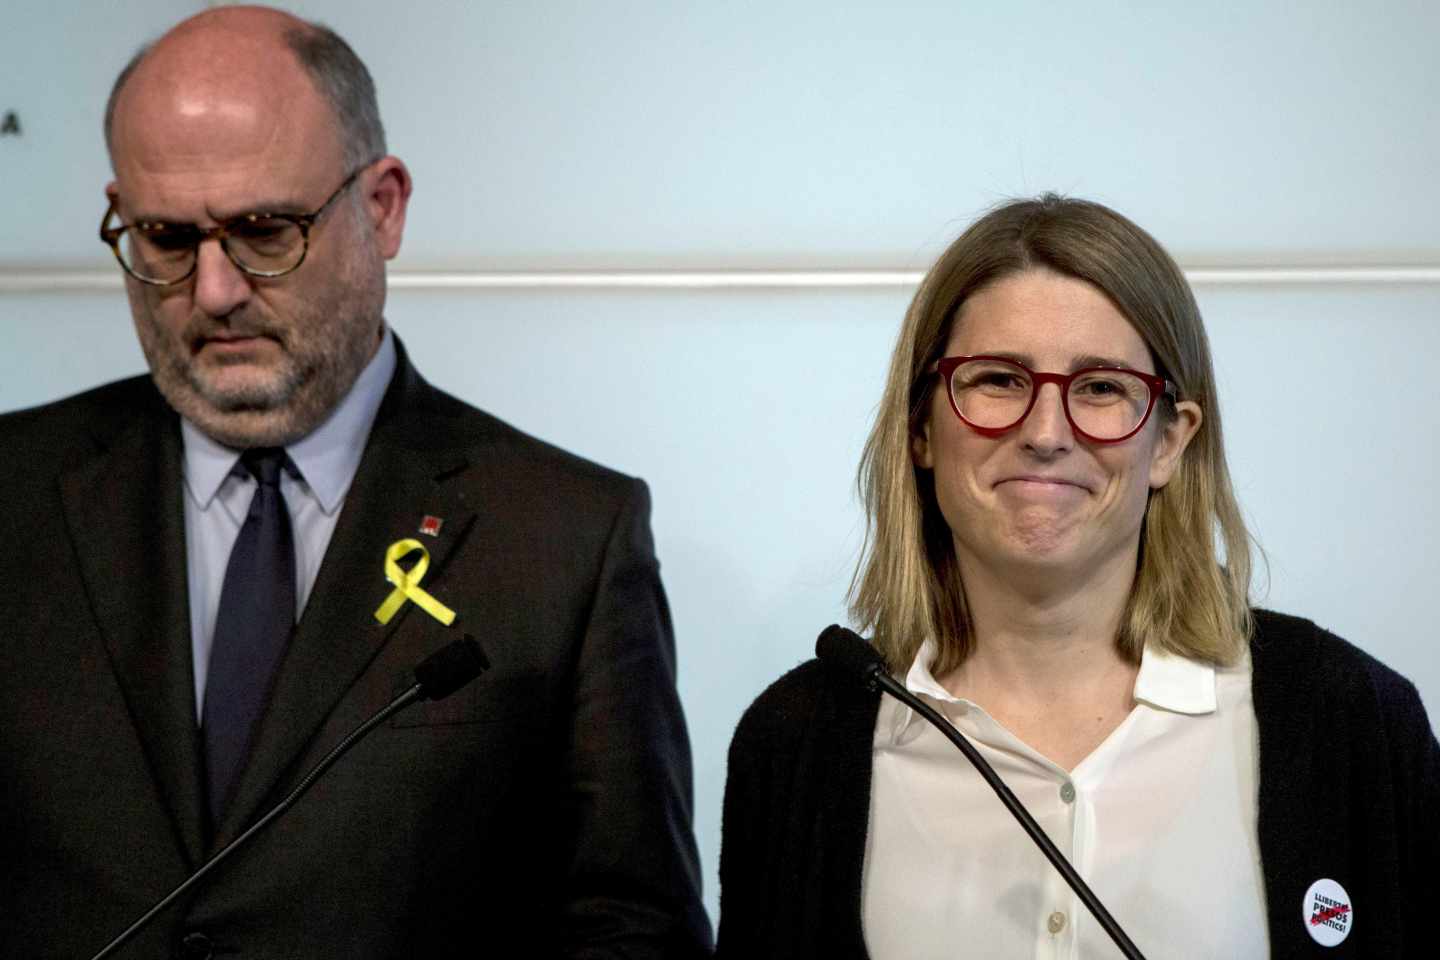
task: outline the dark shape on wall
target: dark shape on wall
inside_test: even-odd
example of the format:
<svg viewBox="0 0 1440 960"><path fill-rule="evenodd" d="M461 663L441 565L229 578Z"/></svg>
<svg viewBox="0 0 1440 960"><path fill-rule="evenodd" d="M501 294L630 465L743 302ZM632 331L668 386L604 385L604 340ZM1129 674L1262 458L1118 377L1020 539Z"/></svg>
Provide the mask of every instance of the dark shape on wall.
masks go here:
<svg viewBox="0 0 1440 960"><path fill-rule="evenodd" d="M0 136L7 135L12 135L19 136L21 133L20 123L18 113L14 111L8 111L4 113L3 121L0 121Z"/></svg>

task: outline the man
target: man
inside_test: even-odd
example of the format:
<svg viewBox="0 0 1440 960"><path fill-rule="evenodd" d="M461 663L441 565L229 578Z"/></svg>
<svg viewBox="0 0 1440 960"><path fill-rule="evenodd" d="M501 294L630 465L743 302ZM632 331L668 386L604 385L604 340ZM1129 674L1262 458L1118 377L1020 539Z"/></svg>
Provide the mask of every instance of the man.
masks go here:
<svg viewBox="0 0 1440 960"><path fill-rule="evenodd" d="M8 466L0 483L0 812L0 957L89 957L283 796L345 734L410 683L411 667L464 632L481 639L491 669L455 696L409 709L374 731L282 818L120 952L129 957L691 956L709 951L690 821L690 755L674 682L673 640L650 535L645 485L551 448L428 386L384 323L385 261L399 251L411 181L404 164L386 152L368 72L338 36L272 9L222 6L183 22L141 54L115 83L105 125L114 173L103 234L124 267L131 311L151 374L0 419Z"/></svg>

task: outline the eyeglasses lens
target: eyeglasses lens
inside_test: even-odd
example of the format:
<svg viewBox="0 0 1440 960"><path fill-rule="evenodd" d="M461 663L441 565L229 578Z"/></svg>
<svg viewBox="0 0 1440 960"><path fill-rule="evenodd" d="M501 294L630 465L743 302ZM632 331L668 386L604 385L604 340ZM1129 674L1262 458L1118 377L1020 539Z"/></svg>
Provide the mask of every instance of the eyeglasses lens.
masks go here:
<svg viewBox="0 0 1440 960"><path fill-rule="evenodd" d="M293 268L304 254L305 241L300 227L292 221L278 218L256 218L231 225L224 243L232 258L243 268L255 273L264 274L282 273Z"/></svg>
<svg viewBox="0 0 1440 960"><path fill-rule="evenodd" d="M119 246L120 252L126 266L135 274L148 279L167 282L183 277L190 271L194 258L195 245L198 240L198 233L192 229L159 225L154 226L136 225L123 230Z"/></svg>
<svg viewBox="0 0 1440 960"><path fill-rule="evenodd" d="M950 387L956 407L967 422L983 429L1006 429L1014 426L1026 415L1034 388L1031 376L1024 367L1003 361L981 359L961 363L952 374ZM1118 370L1092 370L1082 372L1071 381L1065 400L1071 419L1082 432L1098 440L1118 439L1132 432L1144 417L1149 405L1149 386L1137 376Z"/></svg>
<svg viewBox="0 0 1440 960"><path fill-rule="evenodd" d="M263 276L280 275L293 269L305 255L305 236L299 225L287 219L257 217L244 219L228 224L221 241L230 259L245 272ZM164 224L136 224L124 230L118 247L126 266L135 274L146 279L167 283L184 278L193 267L198 245L204 238L203 233L194 227Z"/></svg>

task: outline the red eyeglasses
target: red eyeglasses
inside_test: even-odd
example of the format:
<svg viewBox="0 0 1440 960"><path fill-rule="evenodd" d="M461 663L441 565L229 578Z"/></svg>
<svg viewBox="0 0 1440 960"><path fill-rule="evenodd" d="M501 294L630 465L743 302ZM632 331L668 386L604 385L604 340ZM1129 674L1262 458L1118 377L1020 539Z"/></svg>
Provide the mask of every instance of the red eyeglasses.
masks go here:
<svg viewBox="0 0 1440 960"><path fill-rule="evenodd" d="M958 356L939 359L932 369L947 385L951 408L963 423L984 436L997 437L1020 425L1033 409L1040 386L1052 382L1059 389L1065 414L1074 431L1087 440L1097 443L1118 443L1135 435L1145 425L1159 397L1166 396L1173 402L1179 396L1176 384L1164 378L1126 368L1090 367L1066 374L1036 372L1013 360L992 356Z"/></svg>

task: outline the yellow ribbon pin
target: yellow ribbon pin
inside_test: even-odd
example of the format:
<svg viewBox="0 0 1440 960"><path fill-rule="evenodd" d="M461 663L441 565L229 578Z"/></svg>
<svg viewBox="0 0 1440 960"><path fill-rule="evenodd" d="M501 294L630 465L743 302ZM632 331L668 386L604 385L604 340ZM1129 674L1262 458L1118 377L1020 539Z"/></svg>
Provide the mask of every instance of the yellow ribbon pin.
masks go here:
<svg viewBox="0 0 1440 960"><path fill-rule="evenodd" d="M386 579L396 587L373 614L381 625L387 624L408 599L446 626L452 625L457 614L418 586L428 570L429 554L424 545L415 539L403 539L391 544L386 553L384 570ZM408 572L401 569L398 561L418 549L421 555L419 560Z"/></svg>

